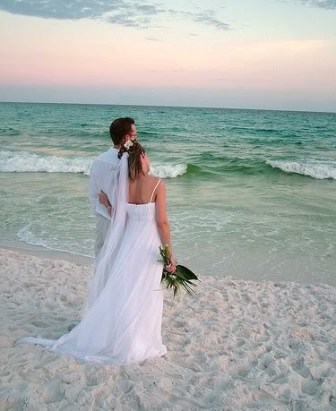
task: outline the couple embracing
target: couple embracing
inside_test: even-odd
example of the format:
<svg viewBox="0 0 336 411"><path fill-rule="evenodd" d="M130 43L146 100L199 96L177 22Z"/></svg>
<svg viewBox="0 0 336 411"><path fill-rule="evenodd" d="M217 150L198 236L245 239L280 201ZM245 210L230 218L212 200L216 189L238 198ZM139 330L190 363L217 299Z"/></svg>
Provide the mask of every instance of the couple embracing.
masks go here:
<svg viewBox="0 0 336 411"><path fill-rule="evenodd" d="M97 221L94 274L90 283L86 312L79 324L56 341L37 338L24 338L19 342L41 344L56 352L65 353L90 361L122 365L136 363L166 354L166 347L162 344L161 331L163 300L163 293L161 284L162 264L158 260L160 245L167 245L172 254L170 231L166 211L166 189L163 181L149 174L150 163L144 149L137 141L136 128L133 119L127 117L115 120L109 128L113 144L112 148L98 157L93 163L90 178L90 201L96 213ZM171 254L171 266L166 269L175 272L176 264Z"/></svg>

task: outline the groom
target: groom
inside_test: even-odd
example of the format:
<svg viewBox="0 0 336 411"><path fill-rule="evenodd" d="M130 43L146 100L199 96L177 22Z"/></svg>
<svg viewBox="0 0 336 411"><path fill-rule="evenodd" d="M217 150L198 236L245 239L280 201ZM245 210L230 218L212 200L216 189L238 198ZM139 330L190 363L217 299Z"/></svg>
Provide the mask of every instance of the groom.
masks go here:
<svg viewBox="0 0 336 411"><path fill-rule="evenodd" d="M128 140L135 140L137 137L137 131L135 125L135 121L129 117L123 117L113 121L110 126L110 136L114 145L107 151L98 156L93 162L90 172L89 197L92 210L96 216L96 228L95 251L95 256L96 258L103 245L110 223L110 216L106 208L99 201L99 193L102 191L106 193L111 192L111 184L113 176L119 161L118 156L119 147Z"/></svg>

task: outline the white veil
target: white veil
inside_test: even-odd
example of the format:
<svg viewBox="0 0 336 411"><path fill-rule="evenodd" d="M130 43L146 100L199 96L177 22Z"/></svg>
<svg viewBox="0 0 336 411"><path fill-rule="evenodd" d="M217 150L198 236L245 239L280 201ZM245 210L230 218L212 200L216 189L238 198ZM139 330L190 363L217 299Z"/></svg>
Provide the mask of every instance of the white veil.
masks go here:
<svg viewBox="0 0 336 411"><path fill-rule="evenodd" d="M96 300L105 286L112 266L120 247L123 234L124 234L126 221L126 208L128 200L128 153L124 152L122 156L113 177L111 185L112 189L112 193L109 196L113 212L109 228L102 248L95 260L94 267L94 273L88 291L87 308L89 309Z"/></svg>

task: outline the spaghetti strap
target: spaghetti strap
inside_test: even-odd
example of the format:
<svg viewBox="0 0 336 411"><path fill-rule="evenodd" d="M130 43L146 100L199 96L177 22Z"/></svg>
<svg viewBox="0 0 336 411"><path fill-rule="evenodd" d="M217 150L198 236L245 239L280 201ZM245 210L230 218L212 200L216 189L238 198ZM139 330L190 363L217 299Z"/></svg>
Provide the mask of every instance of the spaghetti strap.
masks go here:
<svg viewBox="0 0 336 411"><path fill-rule="evenodd" d="M160 178L155 187L156 188L154 188L150 198L150 201L149 201L151 204L154 193L161 181L161 180Z"/></svg>

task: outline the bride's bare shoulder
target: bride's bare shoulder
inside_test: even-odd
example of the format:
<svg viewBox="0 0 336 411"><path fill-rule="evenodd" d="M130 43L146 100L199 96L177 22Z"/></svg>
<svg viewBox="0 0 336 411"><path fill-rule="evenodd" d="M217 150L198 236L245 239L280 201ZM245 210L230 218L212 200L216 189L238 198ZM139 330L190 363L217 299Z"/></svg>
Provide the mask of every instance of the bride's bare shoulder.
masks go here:
<svg viewBox="0 0 336 411"><path fill-rule="evenodd" d="M155 185L158 184L161 179L159 177L153 176L148 175L148 183L151 184Z"/></svg>

